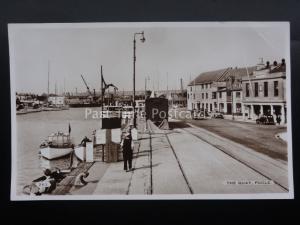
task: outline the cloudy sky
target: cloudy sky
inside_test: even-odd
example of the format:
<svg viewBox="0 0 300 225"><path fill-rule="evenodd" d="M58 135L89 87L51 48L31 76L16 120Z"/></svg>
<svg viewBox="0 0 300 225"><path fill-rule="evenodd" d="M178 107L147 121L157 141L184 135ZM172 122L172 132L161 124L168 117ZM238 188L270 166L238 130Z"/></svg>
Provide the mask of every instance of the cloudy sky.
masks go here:
<svg viewBox="0 0 300 225"><path fill-rule="evenodd" d="M50 62L50 92L54 92L56 82L58 92L63 92L65 80L65 91L87 91L79 75L83 75L91 89L100 90L100 66L103 66L104 77L107 83L113 83L121 90L132 90L133 58L133 34L144 30L146 42L142 43L137 39L136 84L136 90L144 90L145 77L150 77L147 88L162 89L180 89L180 77L185 85L196 76L203 72L228 67L242 67L255 65L261 57L266 61L279 61L283 58L289 59L289 48L288 43L289 33L289 27L287 23L266 23L260 24L244 23L225 23L203 24L197 23L187 24L183 23L145 24L95 24L59 24L13 25L9 27L10 57L12 72L15 78L15 87L17 92L47 93L48 62Z"/></svg>

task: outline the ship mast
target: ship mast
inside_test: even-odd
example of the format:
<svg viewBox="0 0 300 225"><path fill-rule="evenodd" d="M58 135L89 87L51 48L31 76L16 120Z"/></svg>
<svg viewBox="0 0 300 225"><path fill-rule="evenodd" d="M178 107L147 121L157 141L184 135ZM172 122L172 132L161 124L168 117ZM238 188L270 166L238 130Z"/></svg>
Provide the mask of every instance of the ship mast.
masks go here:
<svg viewBox="0 0 300 225"><path fill-rule="evenodd" d="M50 62L48 59L48 80L47 93L47 105L49 105L48 98L49 100L49 88L50 84L49 86L50 72Z"/></svg>

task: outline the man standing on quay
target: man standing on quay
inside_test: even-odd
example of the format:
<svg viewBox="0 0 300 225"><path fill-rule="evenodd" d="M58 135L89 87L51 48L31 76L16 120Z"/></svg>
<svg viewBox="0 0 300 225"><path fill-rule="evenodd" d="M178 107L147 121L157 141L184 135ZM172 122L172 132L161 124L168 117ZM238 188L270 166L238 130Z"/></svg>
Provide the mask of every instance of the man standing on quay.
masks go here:
<svg viewBox="0 0 300 225"><path fill-rule="evenodd" d="M123 155L124 165L124 169L127 172L132 170L132 160L134 144L132 140L131 132L129 129L127 132L126 130L125 136L122 141L121 144L122 149L123 147ZM128 168L127 166L128 163ZM129 167L129 171L128 169Z"/></svg>

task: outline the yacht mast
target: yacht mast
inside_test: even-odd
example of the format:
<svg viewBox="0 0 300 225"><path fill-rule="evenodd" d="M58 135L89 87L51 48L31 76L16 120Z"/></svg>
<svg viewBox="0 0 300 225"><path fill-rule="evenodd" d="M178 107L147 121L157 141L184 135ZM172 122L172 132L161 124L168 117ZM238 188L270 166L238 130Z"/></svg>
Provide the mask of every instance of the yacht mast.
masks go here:
<svg viewBox="0 0 300 225"><path fill-rule="evenodd" d="M50 70L50 63L48 59L48 86L47 93L47 97L49 97L49 84Z"/></svg>

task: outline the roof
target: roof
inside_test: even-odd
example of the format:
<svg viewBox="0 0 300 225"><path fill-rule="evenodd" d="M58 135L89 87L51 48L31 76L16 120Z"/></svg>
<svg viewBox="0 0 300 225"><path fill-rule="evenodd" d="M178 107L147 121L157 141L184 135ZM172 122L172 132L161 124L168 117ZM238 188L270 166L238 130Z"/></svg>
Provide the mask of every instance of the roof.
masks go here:
<svg viewBox="0 0 300 225"><path fill-rule="evenodd" d="M224 69L223 69L212 71L202 73L195 78L195 79L191 81L188 85L193 85L205 83L210 83L219 79L224 73L228 68Z"/></svg>
<svg viewBox="0 0 300 225"><path fill-rule="evenodd" d="M245 76L247 76L247 72L250 76L252 74L256 67L247 67L242 68L228 68L212 71L202 73L199 75L193 80L188 84L190 86L199 84L210 83L217 81L226 81L227 78L231 76L233 76L236 78L240 78L240 79Z"/></svg>

